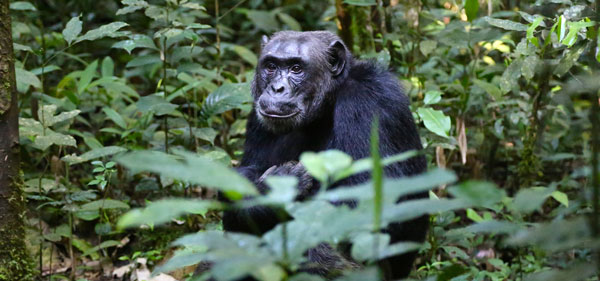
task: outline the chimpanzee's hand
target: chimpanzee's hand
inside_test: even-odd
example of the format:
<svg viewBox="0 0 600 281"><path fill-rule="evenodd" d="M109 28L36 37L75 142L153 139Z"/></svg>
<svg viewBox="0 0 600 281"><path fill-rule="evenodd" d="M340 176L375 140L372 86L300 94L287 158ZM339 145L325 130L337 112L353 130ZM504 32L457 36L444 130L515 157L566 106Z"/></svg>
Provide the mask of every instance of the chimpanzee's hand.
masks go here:
<svg viewBox="0 0 600 281"><path fill-rule="evenodd" d="M300 201L312 195L316 191L317 185L313 181L313 179L308 173L301 163L294 161L290 161L278 166L273 166L266 170L263 174L258 180L258 184L259 191L263 194L270 189L266 186L265 180L267 176L294 176L298 178L298 183L297 187L298 193L296 200Z"/></svg>

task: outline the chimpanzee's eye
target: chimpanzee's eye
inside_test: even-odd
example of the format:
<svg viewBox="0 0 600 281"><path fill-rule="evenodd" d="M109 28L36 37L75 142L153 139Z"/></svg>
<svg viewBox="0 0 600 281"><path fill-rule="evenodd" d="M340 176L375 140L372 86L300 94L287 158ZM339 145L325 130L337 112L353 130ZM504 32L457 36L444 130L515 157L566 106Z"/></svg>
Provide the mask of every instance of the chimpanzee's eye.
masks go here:
<svg viewBox="0 0 600 281"><path fill-rule="evenodd" d="M277 70L277 66L273 63L268 63L266 66L266 70L269 72L273 72Z"/></svg>
<svg viewBox="0 0 600 281"><path fill-rule="evenodd" d="M302 72L302 67L301 69L300 65L296 64L297 65L293 65L290 70L291 70L292 73L297 74L298 74Z"/></svg>

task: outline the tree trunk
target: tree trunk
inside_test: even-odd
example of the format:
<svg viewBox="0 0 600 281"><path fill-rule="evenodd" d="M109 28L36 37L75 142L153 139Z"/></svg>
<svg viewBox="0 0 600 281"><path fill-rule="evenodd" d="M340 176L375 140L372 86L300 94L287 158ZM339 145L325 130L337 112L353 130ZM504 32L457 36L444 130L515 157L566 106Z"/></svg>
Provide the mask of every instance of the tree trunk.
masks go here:
<svg viewBox="0 0 600 281"><path fill-rule="evenodd" d="M342 39L351 51L353 47L353 35L351 30L352 18L347 9L347 4L343 4L343 0L336 0L335 3L336 11L336 15L339 22L338 28L339 30L339 34Z"/></svg>
<svg viewBox="0 0 600 281"><path fill-rule="evenodd" d="M21 179L19 173L19 162L18 107L14 63L14 58L9 7L9 0L0 0L0 280L33 280L32 265L24 240L25 233L23 220L25 212L24 199L21 188Z"/></svg>

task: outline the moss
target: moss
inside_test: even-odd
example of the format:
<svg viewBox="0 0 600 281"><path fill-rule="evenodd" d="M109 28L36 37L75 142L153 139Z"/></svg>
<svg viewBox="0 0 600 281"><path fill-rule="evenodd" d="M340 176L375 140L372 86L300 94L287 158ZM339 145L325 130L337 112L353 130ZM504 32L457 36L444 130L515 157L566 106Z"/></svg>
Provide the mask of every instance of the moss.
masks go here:
<svg viewBox="0 0 600 281"><path fill-rule="evenodd" d="M0 280L34 280L35 276L34 265L24 241L23 242L24 232L23 222L26 212L24 203L25 199L22 192L22 185L19 179L15 182L13 182L13 186L17 187L14 193L7 200L10 206L10 211L5 214L0 214L0 219L6 220L4 224L6 228L0 229L0 257Z"/></svg>
<svg viewBox="0 0 600 281"><path fill-rule="evenodd" d="M4 114L4 112L6 112L10 106L11 100L11 86L9 82L5 82L1 87L0 92L0 115Z"/></svg>

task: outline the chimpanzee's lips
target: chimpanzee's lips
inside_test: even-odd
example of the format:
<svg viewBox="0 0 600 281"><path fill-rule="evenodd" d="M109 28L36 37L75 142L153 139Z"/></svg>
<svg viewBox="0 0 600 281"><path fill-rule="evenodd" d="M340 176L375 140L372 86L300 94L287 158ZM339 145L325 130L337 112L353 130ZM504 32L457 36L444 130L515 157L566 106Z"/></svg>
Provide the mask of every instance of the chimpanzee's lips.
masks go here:
<svg viewBox="0 0 600 281"><path fill-rule="evenodd" d="M268 113L264 112L263 110L259 108L258 110L261 115L265 117L277 119L285 119L290 118L298 114L301 111L296 111L288 114L284 114Z"/></svg>

